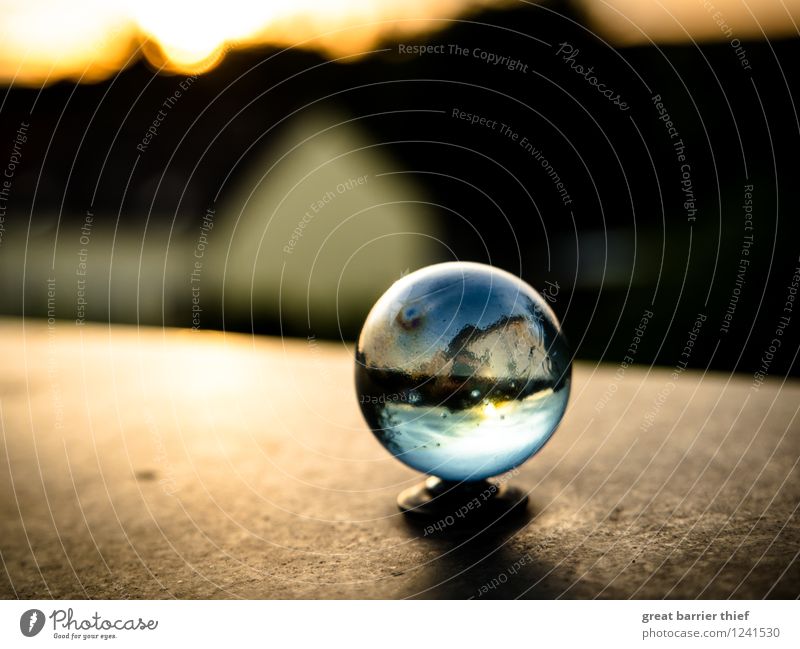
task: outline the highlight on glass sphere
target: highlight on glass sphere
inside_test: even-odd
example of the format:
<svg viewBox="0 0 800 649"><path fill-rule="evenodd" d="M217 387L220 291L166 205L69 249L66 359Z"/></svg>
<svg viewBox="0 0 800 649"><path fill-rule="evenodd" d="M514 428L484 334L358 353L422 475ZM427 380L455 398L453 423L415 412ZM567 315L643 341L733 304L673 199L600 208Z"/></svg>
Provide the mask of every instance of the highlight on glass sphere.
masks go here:
<svg viewBox="0 0 800 649"><path fill-rule="evenodd" d="M381 444L398 459L413 468L448 481L477 481L512 470L539 451L555 430L564 413L570 392L571 356L558 321L542 296L516 276L491 266L469 262L449 262L423 268L396 281L373 306L360 333L356 350L356 388L363 415Z"/></svg>

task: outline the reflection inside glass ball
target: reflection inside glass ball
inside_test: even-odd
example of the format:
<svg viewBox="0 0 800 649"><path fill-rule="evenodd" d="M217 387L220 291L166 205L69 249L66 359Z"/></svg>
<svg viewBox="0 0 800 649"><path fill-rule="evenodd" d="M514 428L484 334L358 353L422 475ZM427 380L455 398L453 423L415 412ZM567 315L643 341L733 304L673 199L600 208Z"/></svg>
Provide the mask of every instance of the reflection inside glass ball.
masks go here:
<svg viewBox="0 0 800 649"><path fill-rule="evenodd" d="M541 296L527 284L510 274L487 265L463 262L451 262L427 267L401 278L376 302L362 329L356 349L356 385L362 413L380 442L397 458L419 471L452 481L479 480L511 470L537 452L551 436L565 412L570 388L570 353L554 314Z"/></svg>

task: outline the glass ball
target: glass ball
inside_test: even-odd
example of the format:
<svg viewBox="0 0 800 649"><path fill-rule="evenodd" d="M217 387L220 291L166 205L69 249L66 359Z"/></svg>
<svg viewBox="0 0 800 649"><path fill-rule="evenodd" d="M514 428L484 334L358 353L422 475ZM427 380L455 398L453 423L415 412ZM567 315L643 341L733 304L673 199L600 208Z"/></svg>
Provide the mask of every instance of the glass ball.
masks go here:
<svg viewBox="0 0 800 649"><path fill-rule="evenodd" d="M557 319L541 295L514 275L487 265L465 262L448 262L427 267L400 278L378 300L365 320L356 348L356 388L362 413L379 441L395 457L416 470L451 481L475 481L509 471L538 452L554 432L566 409L571 382L571 355Z"/></svg>

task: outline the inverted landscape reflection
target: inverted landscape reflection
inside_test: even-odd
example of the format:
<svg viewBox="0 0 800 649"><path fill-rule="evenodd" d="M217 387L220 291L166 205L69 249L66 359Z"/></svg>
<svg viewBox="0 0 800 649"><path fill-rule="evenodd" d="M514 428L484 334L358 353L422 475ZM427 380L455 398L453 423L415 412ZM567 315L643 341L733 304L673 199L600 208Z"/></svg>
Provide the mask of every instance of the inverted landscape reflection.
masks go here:
<svg viewBox="0 0 800 649"><path fill-rule="evenodd" d="M513 469L541 449L554 432L566 408L570 390L571 356L553 312L536 291L513 275L489 266L464 262L454 262L426 267L399 280L380 298L368 316L358 342L356 357L356 383L362 412L379 441L395 457L419 471L454 481L480 480Z"/></svg>

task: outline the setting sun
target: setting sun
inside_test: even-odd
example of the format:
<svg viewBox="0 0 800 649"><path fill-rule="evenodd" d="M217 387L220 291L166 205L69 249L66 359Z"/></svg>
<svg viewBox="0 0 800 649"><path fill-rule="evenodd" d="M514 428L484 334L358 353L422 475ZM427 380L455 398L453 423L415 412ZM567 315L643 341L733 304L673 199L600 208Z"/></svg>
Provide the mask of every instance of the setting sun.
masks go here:
<svg viewBox="0 0 800 649"><path fill-rule="evenodd" d="M190 2L186 0L85 0L69 3L52 0L29 0L24 3L0 0L4 18L3 38L0 42L0 77L3 81L36 85L66 78L83 81L98 81L144 56L157 68L178 72L202 72L214 67L227 51L259 44L313 48L334 56L358 55L366 52L386 36L408 36L446 26L448 20L468 10L490 5L504 5L503 0L344 0L297 0L291 3L272 1L255 3L244 0Z"/></svg>

